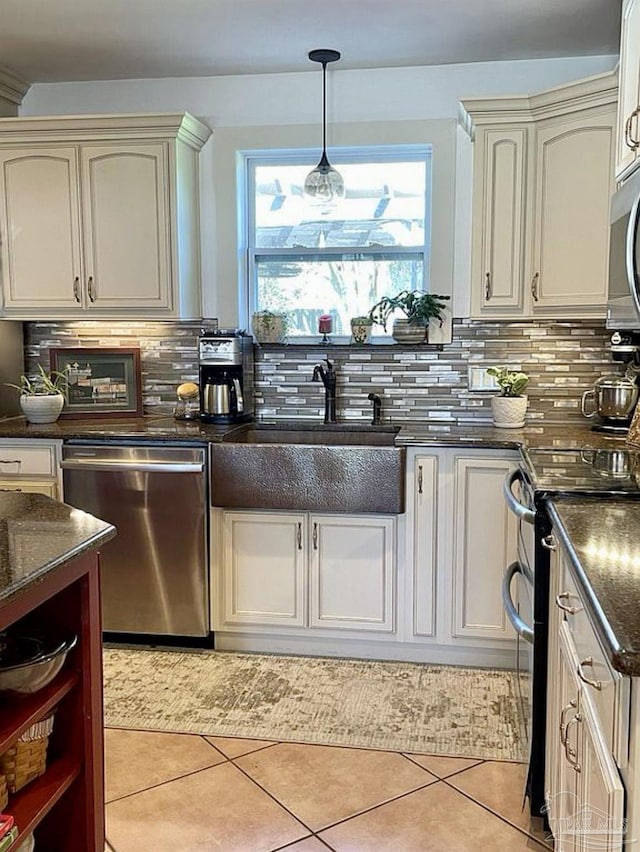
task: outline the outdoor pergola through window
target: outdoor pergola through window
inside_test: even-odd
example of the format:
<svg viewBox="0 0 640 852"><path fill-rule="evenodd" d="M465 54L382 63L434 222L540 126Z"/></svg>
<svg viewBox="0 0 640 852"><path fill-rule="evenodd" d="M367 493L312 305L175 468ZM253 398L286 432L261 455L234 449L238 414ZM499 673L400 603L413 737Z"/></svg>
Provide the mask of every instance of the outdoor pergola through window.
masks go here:
<svg viewBox="0 0 640 852"><path fill-rule="evenodd" d="M332 152L331 162L344 175L346 197L330 210L315 205L302 195L305 176L314 163L312 154L290 152L246 153L246 213L247 279L249 286L249 311L268 310L288 313L290 338L318 335L318 316L330 313L335 335L350 335L350 317L365 315L380 298L407 289L428 289L430 218L431 149L427 145L360 149L341 156ZM374 328L374 334L386 334L382 328Z"/></svg>

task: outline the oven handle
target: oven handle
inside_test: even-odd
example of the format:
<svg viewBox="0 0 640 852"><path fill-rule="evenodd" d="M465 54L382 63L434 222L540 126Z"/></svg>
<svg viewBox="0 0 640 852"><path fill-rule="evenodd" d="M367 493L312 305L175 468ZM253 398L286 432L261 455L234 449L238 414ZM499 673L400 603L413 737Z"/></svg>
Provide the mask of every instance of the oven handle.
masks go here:
<svg viewBox="0 0 640 852"><path fill-rule="evenodd" d="M515 574L522 574L522 568L518 561L514 561L507 569L503 577L502 586L502 598L505 611L509 620L518 634L526 641L532 645L534 642L534 631L520 616L512 599L511 594L511 583Z"/></svg>
<svg viewBox="0 0 640 852"><path fill-rule="evenodd" d="M512 487L515 482L523 482L524 478L521 470L517 468L506 476L503 486L503 494L508 507L517 517L534 526L535 520L535 512L526 507L517 500L512 491Z"/></svg>

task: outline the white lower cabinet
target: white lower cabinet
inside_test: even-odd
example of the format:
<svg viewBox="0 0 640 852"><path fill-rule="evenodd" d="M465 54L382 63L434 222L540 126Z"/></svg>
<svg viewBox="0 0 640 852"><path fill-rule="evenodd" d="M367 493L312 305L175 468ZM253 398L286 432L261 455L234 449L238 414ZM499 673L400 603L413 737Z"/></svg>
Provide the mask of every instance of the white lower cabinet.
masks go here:
<svg viewBox="0 0 640 852"><path fill-rule="evenodd" d="M613 751L622 752L621 744L613 745L617 736L598 711L598 696L606 687L605 681L590 680L586 666L592 657L584 658L576 643L582 641L572 621L575 615L580 619L579 630L585 633L581 622L587 618L580 596L566 590L564 576L568 570L560 553L556 553L552 559L549 631L545 796L548 822L554 836L556 852L581 852L594 848L617 852L622 849L624 840L625 792ZM628 720L629 706L626 685L620 678L609 687L614 694L617 715ZM595 632L591 629L593 642L597 643Z"/></svg>
<svg viewBox="0 0 640 852"><path fill-rule="evenodd" d="M306 590L304 542L306 538L306 519L304 514L284 514L261 512L225 512L223 517L224 619L225 624L246 624L300 626L305 625L305 606Z"/></svg>
<svg viewBox="0 0 640 852"><path fill-rule="evenodd" d="M392 631L394 627L394 573L395 559L394 521L392 517L368 517L328 516L312 515L309 520L311 527L310 571L310 627L317 627L382 631Z"/></svg>
<svg viewBox="0 0 640 852"><path fill-rule="evenodd" d="M5 439L0 442L0 490L18 491L44 494L55 499L62 499L62 482L60 464L62 442L33 439Z"/></svg>
<svg viewBox="0 0 640 852"><path fill-rule="evenodd" d="M517 519L507 508L503 496L503 482L513 466L512 461L484 455L479 457L455 457L454 462L454 541L453 564L454 603L453 636L458 637L473 637L513 641L515 637L502 606L501 589L502 576L507 565L516 558L517 544Z"/></svg>
<svg viewBox="0 0 640 852"><path fill-rule="evenodd" d="M214 509L212 513L212 616L218 648L343 655L465 665L515 667L516 641L502 610L501 583L505 567L516 558L516 521L507 509L502 492L503 480L517 462L517 452L498 450L407 447L406 512L399 516Z"/></svg>
<svg viewBox="0 0 640 852"><path fill-rule="evenodd" d="M227 511L222 514L222 599L221 626L244 625L391 632L394 628L395 519L391 516L356 516L254 511Z"/></svg>
<svg viewBox="0 0 640 852"><path fill-rule="evenodd" d="M516 518L507 510L502 491L504 479L516 463L517 454L508 451L439 449L427 453L423 450L410 450L408 455L407 498L407 574L410 579L407 597L407 610L411 616L411 641L430 645L433 661L510 666L515 665L515 636L504 614L501 596L501 580L506 566L516 558L517 544Z"/></svg>

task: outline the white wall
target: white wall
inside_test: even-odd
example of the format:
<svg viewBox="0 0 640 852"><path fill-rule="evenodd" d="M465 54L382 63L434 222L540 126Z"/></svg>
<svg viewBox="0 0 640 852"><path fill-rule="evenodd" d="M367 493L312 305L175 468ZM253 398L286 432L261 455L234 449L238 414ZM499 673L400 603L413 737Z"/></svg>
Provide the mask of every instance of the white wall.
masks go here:
<svg viewBox="0 0 640 852"><path fill-rule="evenodd" d="M471 145L455 128L460 98L528 94L612 69L618 57L607 56L370 70L328 70L328 145L346 145L427 142L434 144L433 250L431 272L432 290L450 294L454 280L454 316L464 316L468 313L470 214ZM201 161L204 316L217 316L225 326L238 323L235 179L235 150L280 147L320 147L321 76L317 69L302 73L195 78L34 84L23 101L20 115L190 111L214 129L213 136L203 151Z"/></svg>

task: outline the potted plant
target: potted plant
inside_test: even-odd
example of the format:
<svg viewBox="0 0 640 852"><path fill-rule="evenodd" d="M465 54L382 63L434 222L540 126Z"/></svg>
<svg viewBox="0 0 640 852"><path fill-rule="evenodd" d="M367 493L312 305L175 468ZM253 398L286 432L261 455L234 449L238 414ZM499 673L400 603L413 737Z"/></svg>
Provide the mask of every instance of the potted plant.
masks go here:
<svg viewBox="0 0 640 852"><path fill-rule="evenodd" d="M528 396L522 393L529 381L528 375L519 371L511 370L506 367L489 367L487 373L495 378L498 385L501 389L501 394L491 399L492 414L495 427L503 428L519 428L525 426L525 416L528 400Z"/></svg>
<svg viewBox="0 0 640 852"><path fill-rule="evenodd" d="M284 313L273 312L269 310L264 310L253 313L252 318L252 327L253 333L258 343L282 343L286 336L288 325L287 317Z"/></svg>
<svg viewBox="0 0 640 852"><path fill-rule="evenodd" d="M373 321L370 316L358 316L356 317L352 317L350 321L352 341L355 344L366 344L370 342Z"/></svg>
<svg viewBox="0 0 640 852"><path fill-rule="evenodd" d="M40 364L38 364L38 373L34 376L29 377L25 375L21 376L19 385L8 383L8 386L15 388L20 394L20 406L27 420L31 423L43 424L56 422L62 410L67 396L68 382L68 371L67 367L63 372L54 371L46 372Z"/></svg>
<svg viewBox="0 0 640 852"><path fill-rule="evenodd" d="M435 319L441 326L443 321L443 313L446 307L444 302L449 300L450 296L438 295L417 290L413 291L404 290L393 296L385 296L370 309L369 316L374 323L381 325L385 328L389 318L398 311L404 314L405 319L395 318L393 322L392 336L399 343L418 343L427 342L427 332L430 321Z"/></svg>

